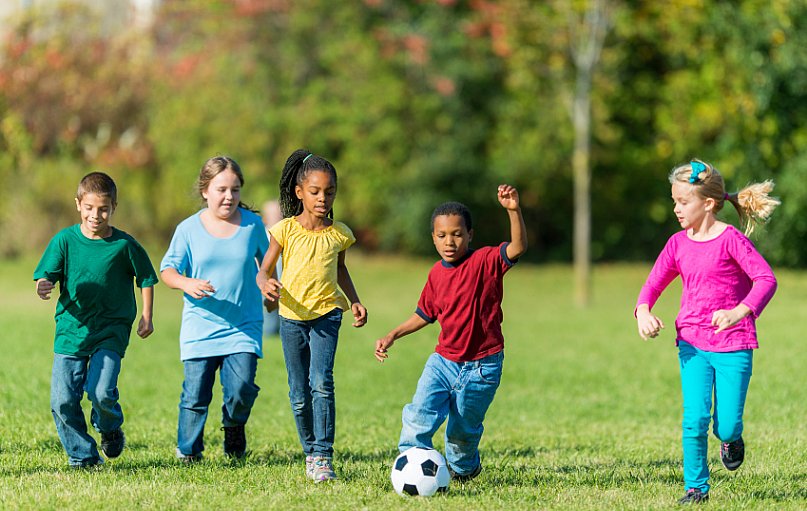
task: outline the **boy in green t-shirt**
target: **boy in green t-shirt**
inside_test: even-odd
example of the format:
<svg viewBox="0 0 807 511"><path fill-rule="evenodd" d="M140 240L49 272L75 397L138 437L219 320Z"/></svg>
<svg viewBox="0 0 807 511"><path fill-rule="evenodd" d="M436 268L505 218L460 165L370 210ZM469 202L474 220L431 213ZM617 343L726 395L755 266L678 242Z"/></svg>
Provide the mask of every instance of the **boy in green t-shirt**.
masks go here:
<svg viewBox="0 0 807 511"><path fill-rule="evenodd" d="M56 323L51 391L51 408L60 440L68 455L71 468L91 467L103 463L94 438L89 435L80 402L85 391L92 404L91 423L101 435L101 449L108 460L119 456L125 445L125 437L121 428L123 416L118 400L117 380L137 310L133 284L133 278L142 292L142 313L136 333L144 339L152 333L153 286L159 281L146 252L132 236L111 226L109 222L117 204L117 191L114 181L104 173L92 172L80 181L76 197L76 204L82 223L62 229L51 240L34 272L37 295L47 301L58 281L60 290L55 316Z"/></svg>

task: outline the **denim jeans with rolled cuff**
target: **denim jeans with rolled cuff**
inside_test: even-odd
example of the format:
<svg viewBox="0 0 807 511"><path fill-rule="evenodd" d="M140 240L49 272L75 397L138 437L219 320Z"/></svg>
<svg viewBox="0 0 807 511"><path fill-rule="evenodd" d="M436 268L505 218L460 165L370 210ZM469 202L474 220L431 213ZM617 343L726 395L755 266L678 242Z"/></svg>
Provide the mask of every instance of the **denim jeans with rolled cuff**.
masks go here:
<svg viewBox="0 0 807 511"><path fill-rule="evenodd" d="M433 448L433 435L448 417L448 421L445 431L445 448L447 462L454 472L460 475L468 475L481 464L478 448L484 430L483 421L500 383L505 352L501 351L478 360L466 362L453 362L436 353L431 354L425 365L412 401L404 407L402 415L403 425L399 442L400 452L415 446Z"/></svg>

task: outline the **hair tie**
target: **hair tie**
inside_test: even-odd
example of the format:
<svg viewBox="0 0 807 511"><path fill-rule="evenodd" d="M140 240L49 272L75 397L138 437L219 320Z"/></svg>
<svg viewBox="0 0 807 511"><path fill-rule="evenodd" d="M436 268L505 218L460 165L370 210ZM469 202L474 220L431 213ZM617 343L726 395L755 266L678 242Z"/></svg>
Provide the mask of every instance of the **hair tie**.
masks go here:
<svg viewBox="0 0 807 511"><path fill-rule="evenodd" d="M696 161L691 161L690 163L692 170L691 174L688 180L689 183L692 184L698 183L700 181L699 174L705 171L706 167L703 163Z"/></svg>
<svg viewBox="0 0 807 511"><path fill-rule="evenodd" d="M726 192L724 195L724 200L729 200L730 198L730 194Z"/></svg>
<svg viewBox="0 0 807 511"><path fill-rule="evenodd" d="M303 159L303 163L305 163L313 154L314 153L310 153Z"/></svg>

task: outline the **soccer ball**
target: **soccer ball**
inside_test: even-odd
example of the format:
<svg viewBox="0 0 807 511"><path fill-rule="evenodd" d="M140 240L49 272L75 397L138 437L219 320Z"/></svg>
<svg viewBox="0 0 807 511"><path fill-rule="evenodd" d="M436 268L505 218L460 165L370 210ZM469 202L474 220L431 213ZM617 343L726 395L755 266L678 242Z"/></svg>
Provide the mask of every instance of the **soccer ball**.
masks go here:
<svg viewBox="0 0 807 511"><path fill-rule="evenodd" d="M400 454L395 460L392 467L391 478L393 487L398 494L403 496L407 495L429 497L438 492L447 492L450 480L450 475L444 458L438 451L429 448L413 447Z"/></svg>

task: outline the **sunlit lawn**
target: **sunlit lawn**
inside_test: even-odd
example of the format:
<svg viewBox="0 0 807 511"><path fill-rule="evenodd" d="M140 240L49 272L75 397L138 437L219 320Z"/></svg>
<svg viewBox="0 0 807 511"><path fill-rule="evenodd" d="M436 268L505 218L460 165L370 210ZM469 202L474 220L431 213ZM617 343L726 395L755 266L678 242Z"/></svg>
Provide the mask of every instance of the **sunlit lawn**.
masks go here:
<svg viewBox="0 0 807 511"><path fill-rule="evenodd" d="M206 432L206 461L194 467L181 466L173 457L182 369L177 353L181 295L158 285L154 336L145 341L134 337L123 366L120 389L129 449L95 473L69 470L48 409L54 303L37 299L30 278L35 260L0 263L0 332L0 509L307 509L669 509L681 494L679 384L672 328L679 288L670 289L656 308L669 327L660 339L646 343L637 337L632 312L634 299L649 268L645 265L597 267L595 271L592 307L582 311L572 306L570 268L520 265L506 277L504 330L507 343L504 379L487 419L482 448L484 471L478 479L432 499L403 499L394 493L388 478L400 428L400 410L412 395L425 358L432 352L439 327L430 327L398 343L383 366L373 359L373 342L413 311L431 260L367 258L350 254L347 261L371 321L361 330L343 325L335 372L338 402L336 460L340 482L320 486L306 480L287 397L286 377L278 339L267 338L257 380L262 389L247 428L251 454L245 463L230 463L221 455L220 392L217 388ZM727 473L718 462L716 441L710 443L713 491L710 506L716 509L807 509L807 422L804 342L807 336L804 314L807 274L779 271L780 290L759 322L761 348L757 353L745 417L746 463L737 473Z"/></svg>

